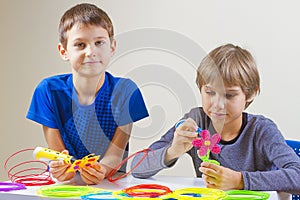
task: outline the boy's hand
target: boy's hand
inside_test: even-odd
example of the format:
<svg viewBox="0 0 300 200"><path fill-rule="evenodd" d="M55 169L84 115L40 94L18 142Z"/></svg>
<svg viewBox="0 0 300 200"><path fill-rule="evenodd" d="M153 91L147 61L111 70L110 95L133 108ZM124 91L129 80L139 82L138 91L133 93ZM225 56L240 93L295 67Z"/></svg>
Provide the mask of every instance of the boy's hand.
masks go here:
<svg viewBox="0 0 300 200"><path fill-rule="evenodd" d="M196 131L198 127L196 123L193 119L189 118L177 128L174 133L174 137L172 143L172 144L168 149L166 154L165 161L167 163L172 160L172 159L177 158L188 151L193 147L192 142L197 136L197 135Z"/></svg>
<svg viewBox="0 0 300 200"><path fill-rule="evenodd" d="M206 162L202 162L199 171L202 172L202 177L205 181L206 183L206 187L210 188L214 188L223 190L238 189L244 189L244 185L242 176L241 172L239 172L220 166L210 163Z"/></svg>
<svg viewBox="0 0 300 200"><path fill-rule="evenodd" d="M50 172L52 176L53 177L59 181L63 182L71 179L75 176L75 172L70 172L68 173L66 172L71 165L69 164L67 164L62 160L58 161L51 161L49 165L50 169ZM69 151L65 150L61 152L68 155L68 152Z"/></svg>
<svg viewBox="0 0 300 200"><path fill-rule="evenodd" d="M106 171L107 171L105 167L99 163L97 162L91 166L86 167L79 170L83 181L87 184L89 185L98 184L105 178Z"/></svg>

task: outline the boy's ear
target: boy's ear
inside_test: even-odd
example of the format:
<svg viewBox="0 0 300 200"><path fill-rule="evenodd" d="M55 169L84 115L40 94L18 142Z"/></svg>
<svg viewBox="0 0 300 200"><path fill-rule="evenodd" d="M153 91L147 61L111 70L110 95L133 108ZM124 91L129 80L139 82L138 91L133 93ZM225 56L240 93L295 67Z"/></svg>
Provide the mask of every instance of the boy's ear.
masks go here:
<svg viewBox="0 0 300 200"><path fill-rule="evenodd" d="M114 38L111 43L111 48L110 46L111 50L111 56L113 56L115 52L116 48L116 41Z"/></svg>
<svg viewBox="0 0 300 200"><path fill-rule="evenodd" d="M246 102L250 102L253 101L256 95L256 93L255 93L247 99Z"/></svg>
<svg viewBox="0 0 300 200"><path fill-rule="evenodd" d="M68 61L69 60L68 55L66 50L60 42L58 45L58 50L60 55L63 60Z"/></svg>

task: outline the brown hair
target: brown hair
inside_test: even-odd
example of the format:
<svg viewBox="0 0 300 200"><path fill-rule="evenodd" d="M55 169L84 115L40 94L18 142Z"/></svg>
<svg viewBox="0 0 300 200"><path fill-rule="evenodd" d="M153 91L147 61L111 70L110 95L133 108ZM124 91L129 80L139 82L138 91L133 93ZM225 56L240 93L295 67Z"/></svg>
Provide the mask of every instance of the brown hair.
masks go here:
<svg viewBox="0 0 300 200"><path fill-rule="evenodd" d="M113 40L114 33L113 29L113 25L108 15L103 10L96 6L92 4L84 3L80 4L78 4L75 6L66 11L61 18L59 26L59 41L65 49L67 45L67 31L69 31L75 24L84 25L99 25L103 28L107 30L109 36L111 41Z"/></svg>
<svg viewBox="0 0 300 200"><path fill-rule="evenodd" d="M260 92L260 79L258 71L254 59L250 53L246 50L232 44L227 44L217 48L213 50L203 59L198 68L196 82L201 92L202 86L215 81L222 81L223 86L240 86L242 90L245 94L247 100ZM245 108L247 108L252 102L246 102Z"/></svg>

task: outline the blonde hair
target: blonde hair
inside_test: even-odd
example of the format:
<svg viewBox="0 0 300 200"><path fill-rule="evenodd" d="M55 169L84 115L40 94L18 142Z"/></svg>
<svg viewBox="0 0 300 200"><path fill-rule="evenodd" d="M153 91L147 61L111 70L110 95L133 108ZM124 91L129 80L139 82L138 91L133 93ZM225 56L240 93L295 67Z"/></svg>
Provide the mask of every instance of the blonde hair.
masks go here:
<svg viewBox="0 0 300 200"><path fill-rule="evenodd" d="M245 94L247 100L260 92L260 79L256 64L250 52L238 46L234 46L233 44L227 44L219 47L213 50L203 59L198 68L196 82L201 92L202 86L217 81L221 81L224 86L240 86L242 90ZM246 102L245 108L247 108L252 102Z"/></svg>
<svg viewBox="0 0 300 200"><path fill-rule="evenodd" d="M107 30L109 36L111 41L113 40L114 34L113 25L107 13L98 7L92 4L84 3L80 4L78 4L75 6L66 11L61 18L59 26L59 41L65 49L67 45L67 31L69 31L75 24L88 26L86 25L98 25Z"/></svg>

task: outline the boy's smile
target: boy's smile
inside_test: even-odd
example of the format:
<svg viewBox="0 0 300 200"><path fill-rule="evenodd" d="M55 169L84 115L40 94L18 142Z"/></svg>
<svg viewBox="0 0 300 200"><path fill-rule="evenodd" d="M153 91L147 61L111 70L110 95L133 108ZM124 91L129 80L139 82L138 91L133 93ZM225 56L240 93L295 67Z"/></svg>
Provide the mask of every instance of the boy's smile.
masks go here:
<svg viewBox="0 0 300 200"><path fill-rule="evenodd" d="M86 61L82 63L85 65L91 65L96 64L100 64L101 61Z"/></svg>
<svg viewBox="0 0 300 200"><path fill-rule="evenodd" d="M214 112L211 113L212 117L213 118L217 118L224 119L226 117L226 113Z"/></svg>

